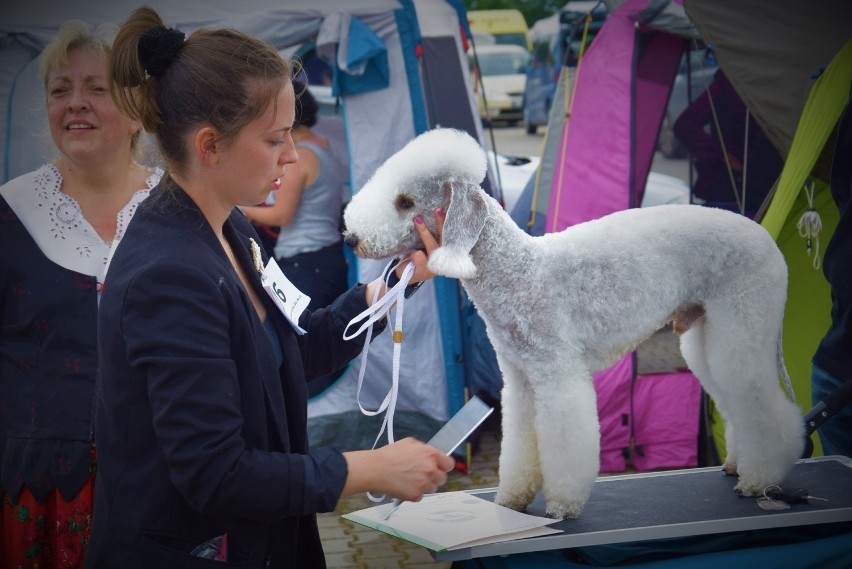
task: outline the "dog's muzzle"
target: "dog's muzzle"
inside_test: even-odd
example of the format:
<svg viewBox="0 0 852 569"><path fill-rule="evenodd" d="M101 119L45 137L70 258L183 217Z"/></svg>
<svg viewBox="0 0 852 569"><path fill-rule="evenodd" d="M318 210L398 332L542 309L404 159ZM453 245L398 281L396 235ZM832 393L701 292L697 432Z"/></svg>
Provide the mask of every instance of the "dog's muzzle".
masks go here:
<svg viewBox="0 0 852 569"><path fill-rule="evenodd" d="M352 249L354 250L358 247L359 239L357 235L350 233L344 239L344 243Z"/></svg>

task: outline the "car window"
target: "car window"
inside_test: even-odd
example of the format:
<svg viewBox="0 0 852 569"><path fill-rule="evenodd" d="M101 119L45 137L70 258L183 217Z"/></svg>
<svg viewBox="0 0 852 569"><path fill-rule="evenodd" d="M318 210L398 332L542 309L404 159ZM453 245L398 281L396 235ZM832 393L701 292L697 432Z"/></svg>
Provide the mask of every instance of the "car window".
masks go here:
<svg viewBox="0 0 852 569"><path fill-rule="evenodd" d="M479 54L478 59L481 75L486 76L524 74L528 58L528 55L524 53L494 53L492 54Z"/></svg>
<svg viewBox="0 0 852 569"><path fill-rule="evenodd" d="M497 44L508 45L516 45L525 49L527 49L527 36L522 33L504 33L500 34L495 34L494 36Z"/></svg>

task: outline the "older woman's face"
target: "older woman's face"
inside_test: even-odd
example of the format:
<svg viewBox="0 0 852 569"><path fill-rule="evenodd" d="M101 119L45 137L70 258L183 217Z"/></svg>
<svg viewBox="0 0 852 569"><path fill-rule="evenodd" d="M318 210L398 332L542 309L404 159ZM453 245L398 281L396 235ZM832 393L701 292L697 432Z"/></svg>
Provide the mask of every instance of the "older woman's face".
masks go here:
<svg viewBox="0 0 852 569"><path fill-rule="evenodd" d="M80 164L102 165L107 160L129 151L133 134L139 130L139 124L123 115L116 109L108 91L106 57L90 49L80 48L69 51L67 65L51 70L47 77L46 86L48 117L52 139L64 158Z"/></svg>

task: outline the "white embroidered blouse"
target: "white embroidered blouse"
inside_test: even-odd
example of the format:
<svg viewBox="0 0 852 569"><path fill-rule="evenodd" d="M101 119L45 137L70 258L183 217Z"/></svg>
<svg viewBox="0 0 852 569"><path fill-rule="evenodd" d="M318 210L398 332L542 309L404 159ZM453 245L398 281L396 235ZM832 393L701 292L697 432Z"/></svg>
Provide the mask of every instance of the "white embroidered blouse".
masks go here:
<svg viewBox="0 0 852 569"><path fill-rule="evenodd" d="M44 254L53 262L67 269L95 277L102 282L113 249L122 238L127 226L140 202L147 197L151 189L158 184L163 172L160 168L145 168L149 174L146 180L146 187L136 191L117 215L117 229L112 242L105 242L85 218L77 201L60 190L63 180L59 170L52 164L46 164L37 170L23 175L0 187L0 194L7 202Z"/></svg>

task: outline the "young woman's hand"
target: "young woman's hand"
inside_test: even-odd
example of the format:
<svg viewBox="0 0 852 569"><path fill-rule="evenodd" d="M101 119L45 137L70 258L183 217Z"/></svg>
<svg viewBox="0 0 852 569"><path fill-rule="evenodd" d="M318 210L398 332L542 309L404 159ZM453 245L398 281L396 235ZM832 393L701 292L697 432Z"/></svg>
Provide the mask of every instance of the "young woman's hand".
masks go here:
<svg viewBox="0 0 852 569"><path fill-rule="evenodd" d="M389 497L409 501L419 501L424 494L436 492L438 488L446 482L448 473L455 465L455 460L434 448L410 437L378 449L367 451L356 451L344 453L348 469L348 474L342 495L347 496L352 494L366 491L383 494Z"/></svg>
<svg viewBox="0 0 852 569"><path fill-rule="evenodd" d="M415 263L415 271L410 282L413 283L422 282L432 278L435 276L428 267L428 256L441 245L442 233L445 219L443 209L439 208L435 213L435 220L438 232L437 236L433 235L427 226L424 220L418 216L414 221L416 229L424 245L424 250L417 250L408 257L408 261ZM401 274L407 263L404 261L397 270L397 276Z"/></svg>

